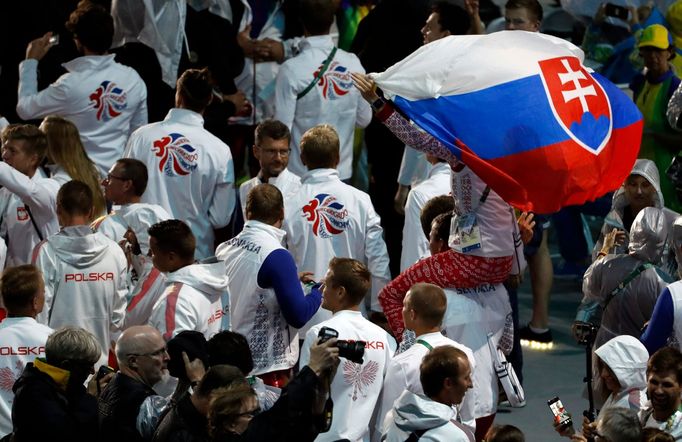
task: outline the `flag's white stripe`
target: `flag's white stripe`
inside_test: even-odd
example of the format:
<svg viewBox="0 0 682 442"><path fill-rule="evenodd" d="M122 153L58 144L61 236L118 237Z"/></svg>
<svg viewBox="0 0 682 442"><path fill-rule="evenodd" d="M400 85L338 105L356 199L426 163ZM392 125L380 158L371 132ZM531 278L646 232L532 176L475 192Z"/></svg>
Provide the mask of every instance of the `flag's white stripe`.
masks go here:
<svg viewBox="0 0 682 442"><path fill-rule="evenodd" d="M543 34L520 31L503 31L487 35L450 36L425 45L403 60L392 66L384 72L372 75L389 99L397 95L410 100L415 100L472 92L541 73L537 61L563 56L575 56L584 61L584 55L582 50L566 40Z"/></svg>

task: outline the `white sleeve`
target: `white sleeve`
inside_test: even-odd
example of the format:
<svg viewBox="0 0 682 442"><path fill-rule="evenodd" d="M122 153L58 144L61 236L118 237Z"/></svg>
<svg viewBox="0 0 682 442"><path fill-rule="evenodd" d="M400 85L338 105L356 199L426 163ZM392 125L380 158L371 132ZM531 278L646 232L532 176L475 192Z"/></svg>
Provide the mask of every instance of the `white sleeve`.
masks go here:
<svg viewBox="0 0 682 442"><path fill-rule="evenodd" d="M389 361L388 368L384 381L381 396L380 410L376 421L375 432L376 436L384 433L383 425L386 416L394 406L394 403L407 387L407 380L402 366L394 361Z"/></svg>
<svg viewBox="0 0 682 442"><path fill-rule="evenodd" d="M424 154L409 146L405 145L397 182L404 186L411 186L414 179L417 168L418 160Z"/></svg>
<svg viewBox="0 0 682 442"><path fill-rule="evenodd" d="M420 217L421 208L425 203L423 194L411 190L408 195L405 210L405 221L403 231L402 248L400 266L401 272L422 258L430 255L428 239L424 235L421 224Z"/></svg>
<svg viewBox="0 0 682 442"><path fill-rule="evenodd" d="M48 315L53 299L56 288L55 264L49 255L48 250L49 246L45 240L36 245L33 252L33 264L42 272L45 288L45 300L42 312L37 315L36 319L40 324L48 325Z"/></svg>
<svg viewBox="0 0 682 442"><path fill-rule="evenodd" d="M3 129L10 125L9 121L4 117L0 117L0 131L5 130Z"/></svg>
<svg viewBox="0 0 682 442"><path fill-rule="evenodd" d="M174 295L171 293L166 293L155 305L148 323L161 332L165 340L168 341L178 333L185 330L196 330L198 321L196 313L190 304L180 293ZM174 306L167 299L172 296L177 296L177 301Z"/></svg>
<svg viewBox="0 0 682 442"><path fill-rule="evenodd" d="M232 213L234 209L236 201L236 195L233 182L224 182L218 184L215 190L212 201L208 211L209 221L214 228L220 228L226 226L230 222Z"/></svg>
<svg viewBox="0 0 682 442"><path fill-rule="evenodd" d="M118 255L117 259L120 268L116 280L116 290L112 304L110 324L110 333L115 334L122 330L126 312L128 291L127 276L127 261L123 252L117 244L115 245L119 250L114 252Z"/></svg>
<svg viewBox="0 0 682 442"><path fill-rule="evenodd" d="M311 328L306 334L305 339L301 347L300 352L299 367L303 367L309 363L310 357L310 349L313 343L317 338L317 332L316 328Z"/></svg>
<svg viewBox="0 0 682 442"><path fill-rule="evenodd" d="M682 130L682 127L680 127L680 117L682 113L682 82L675 91L672 96L668 103L666 115L668 121L671 127L676 130Z"/></svg>
<svg viewBox="0 0 682 442"><path fill-rule="evenodd" d="M31 210L32 214L38 225L42 230L56 215L56 197L60 186L55 180L49 179L43 179L33 180L15 169L4 162L0 162L0 184L19 197ZM47 234L43 231L43 235Z"/></svg>
<svg viewBox="0 0 682 442"><path fill-rule="evenodd" d="M68 82L64 79L70 74L66 74L42 91L38 92L37 70L38 66L38 60L32 59L28 59L21 62L19 66L19 80L18 99L16 110L20 118L27 120L38 118L54 113L59 113L69 101L70 94Z"/></svg>
<svg viewBox="0 0 682 442"><path fill-rule="evenodd" d="M137 129L147 124L148 122L147 94L146 84L139 78L140 86L142 89L141 97L141 101L137 108L132 116L130 124L130 135Z"/></svg>
<svg viewBox="0 0 682 442"><path fill-rule="evenodd" d="M368 268L372 276L371 301L371 309L374 311L382 311L378 301L378 294L391 279L389 268L389 261L386 244L383 238L383 230L381 226L381 220L379 216L375 211L368 196L365 206L367 211L366 224L365 252Z"/></svg>
<svg viewBox="0 0 682 442"><path fill-rule="evenodd" d="M291 129L293 125L295 115L297 98L297 93L294 89L291 80L294 74L288 65L285 64L281 66L276 78L275 101L275 113L274 118L278 120Z"/></svg>

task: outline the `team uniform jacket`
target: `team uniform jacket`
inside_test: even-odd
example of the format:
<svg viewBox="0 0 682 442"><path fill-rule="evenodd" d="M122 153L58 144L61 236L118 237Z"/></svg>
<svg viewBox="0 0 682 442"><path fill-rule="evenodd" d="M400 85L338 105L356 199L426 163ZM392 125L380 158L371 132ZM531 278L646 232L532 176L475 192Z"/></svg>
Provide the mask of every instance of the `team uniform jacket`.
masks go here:
<svg viewBox="0 0 682 442"><path fill-rule="evenodd" d="M389 260L379 216L375 211L368 194L340 181L338 172L333 169L317 169L306 173L302 178L300 191L290 201L291 210L285 214L285 221L283 227L287 233L288 248L292 254L300 271L311 271L315 281L320 281L325 275L330 259L334 257L346 257L356 259L366 264L372 275L372 303L377 312L381 310L375 302L377 293L390 281ZM328 310L321 309L319 315L310 320L312 325L330 317Z"/></svg>
<svg viewBox="0 0 682 442"><path fill-rule="evenodd" d="M115 212L94 221L91 226L95 231L100 232L117 243L122 240L125 233L129 227L136 235L141 251L141 255L133 255L132 266L135 272L130 271L128 276L130 290L127 305L123 329L136 325L142 325L147 324L153 307L165 289L165 275L153 267L152 259L148 256L149 248L149 237L147 230L151 225L164 220L170 219L170 215L160 206L152 204L140 203L130 203L122 206Z"/></svg>
<svg viewBox="0 0 682 442"><path fill-rule="evenodd" d="M451 170L448 164L442 162L436 164L430 171L428 179L411 189L408 196L405 208L405 220L403 232L401 259L400 270L403 271L423 257L430 256L428 238L424 235L421 224L420 219L421 210L429 199L442 195L447 195L450 191L450 180Z"/></svg>
<svg viewBox="0 0 682 442"><path fill-rule="evenodd" d="M231 320L232 330L247 337L253 357L254 366L253 375L261 374L293 367L298 359L298 334L296 328L301 327L312 317L319 307L321 301L319 292L307 298L303 293L293 259L282 245L285 231L255 220L250 220L245 223L244 230L236 237L220 245L216 251L216 257L225 263L231 299ZM289 267L288 281L284 281L282 277L271 270L274 267Z"/></svg>
<svg viewBox="0 0 682 442"><path fill-rule="evenodd" d="M410 348L394 357L389 363L384 381L379 414L376 421L377 425L377 437L386 432L388 423L385 418L394 406L394 402L400 397L404 390L420 395L424 394L420 379L420 365L424 357L430 350L422 344L415 342ZM460 349L467 355L472 371L472 381L476 366L474 354L470 348L444 336L440 332L423 334L417 338L426 342L434 348L445 345L449 345ZM475 430L475 418L474 414L475 398L474 392L476 386L474 381L474 389L467 392L459 409L460 416L464 424Z"/></svg>
<svg viewBox="0 0 682 442"><path fill-rule="evenodd" d="M153 307L149 323L160 331L167 341L182 331L187 330L199 331L208 339L220 331L230 329L230 303L228 290L227 279L224 274L224 266L222 262L208 264L193 264L167 274L166 289Z"/></svg>
<svg viewBox="0 0 682 442"><path fill-rule="evenodd" d="M496 413L499 395L498 386L498 379L493 367L493 360L487 341L487 333L493 333L492 341L495 346L499 345L505 331L505 325L511 331L512 318L508 294L503 284L484 284L476 288L446 289L447 309L442 325L444 333L447 337L460 343L470 348L477 363L476 370L472 369L473 390L467 393L467 397L475 396L475 407L472 407L473 417L480 418ZM506 336L510 343L514 336ZM463 405L467 402L465 397Z"/></svg>
<svg viewBox="0 0 682 442"><path fill-rule="evenodd" d="M28 206L43 239L55 232L59 229L56 214L56 197L59 187L59 183L52 179L46 178L41 168L30 178L3 162L0 162L0 183L3 187L0 191L0 215L2 219L0 225L0 234L4 237L7 244L7 267L16 266L30 263L32 250L41 240L31 220L26 206Z"/></svg>
<svg viewBox="0 0 682 442"><path fill-rule="evenodd" d="M310 358L310 348L317 339L319 330L324 326L334 329L339 332L339 340L366 341L363 365L358 364L342 358L331 384L331 394L334 405L332 425L329 432L321 433L315 440L319 442L329 442L344 439L354 442L369 440L369 424L377 404L388 365L396 349L395 341L381 328L365 319L359 311L342 310L334 314L332 318L311 328L306 335L301 352L300 366L306 365Z"/></svg>
<svg viewBox="0 0 682 442"><path fill-rule="evenodd" d="M14 397L12 386L20 376L25 366L37 357L44 357L46 340L53 330L30 317L9 317L0 322L0 438L12 432L11 410Z"/></svg>
<svg viewBox="0 0 682 442"><path fill-rule="evenodd" d="M135 70L114 61L114 55L103 55L99 56L81 56L62 65L69 72L63 75L55 82L42 91L38 91L38 61L33 59L24 60L19 66L20 77L17 108L18 115L25 120L40 118L53 114L62 116L75 124L78 129L87 153L97 166L102 176L106 176L108 169L122 156L128 136L137 128L147 123L146 86Z"/></svg>
<svg viewBox="0 0 682 442"><path fill-rule="evenodd" d="M127 287L126 283L127 261L123 252L119 245L99 233L93 233L88 226L64 227L59 233L49 237L35 248L32 261L42 271L45 284L45 306L37 321L56 329L66 325L81 327L89 331L97 338L102 350L102 357L98 364L106 363L113 336L122 328L126 303Z"/></svg>
<svg viewBox="0 0 682 442"><path fill-rule="evenodd" d="M297 194L301 186L301 181L299 177L285 168L277 177L273 177L268 180L268 183L277 187L282 194L285 208L285 216L288 211L288 203L291 198ZM258 175L241 184L239 188L239 194L242 212L244 216L246 220L246 203L248 192L253 188L263 183Z"/></svg>
<svg viewBox="0 0 682 442"><path fill-rule="evenodd" d="M196 237L196 254L198 259L213 256L214 238L213 229L223 227L228 224L235 204L234 177L233 163L229 147L203 128L204 118L198 113L184 109L175 108L170 110L164 121L147 125L134 132L129 141L125 156L138 159L147 164L149 173L148 185L141 202L160 205L174 218L187 222Z"/></svg>
<svg viewBox="0 0 682 442"><path fill-rule="evenodd" d="M300 140L305 131L319 124L331 124L340 136L340 161L338 168L341 179L349 179L352 174L353 146L355 127L366 127L372 119L371 109L354 87L350 76L351 72L366 73L357 56L338 49L327 70L309 93L297 100L297 95L303 92L314 79L314 75L331 52L334 45L330 35L307 37L301 44L301 52L295 57L283 63L277 75L275 94L275 118L291 128L291 152L288 167L293 173L302 176L307 170L300 158Z"/></svg>

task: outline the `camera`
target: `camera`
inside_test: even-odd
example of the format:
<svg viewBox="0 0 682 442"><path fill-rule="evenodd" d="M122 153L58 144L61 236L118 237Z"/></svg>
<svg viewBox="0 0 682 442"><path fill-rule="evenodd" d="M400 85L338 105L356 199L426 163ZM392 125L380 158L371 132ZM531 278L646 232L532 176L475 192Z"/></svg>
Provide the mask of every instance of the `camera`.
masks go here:
<svg viewBox="0 0 682 442"><path fill-rule="evenodd" d="M576 321L573 326L573 330L576 338L579 344L591 347L593 343L599 329L600 328L591 323Z"/></svg>
<svg viewBox="0 0 682 442"><path fill-rule="evenodd" d="M366 342L362 341L356 341L338 340L336 344L339 350L339 356L348 359L348 360L359 364L363 364L363 359ZM318 333L319 343L323 343L332 338L338 338L339 335L337 330L327 327L322 327Z"/></svg>

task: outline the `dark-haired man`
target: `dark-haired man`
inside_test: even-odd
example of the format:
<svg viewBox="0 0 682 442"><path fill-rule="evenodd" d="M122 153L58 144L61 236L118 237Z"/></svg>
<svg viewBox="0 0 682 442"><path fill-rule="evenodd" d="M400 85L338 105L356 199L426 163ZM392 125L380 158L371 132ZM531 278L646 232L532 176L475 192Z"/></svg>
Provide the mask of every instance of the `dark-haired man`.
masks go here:
<svg viewBox="0 0 682 442"><path fill-rule="evenodd" d="M144 126L131 135L125 156L138 159L148 166L149 176L148 186L140 201L161 205L173 218L184 220L190 227L196 239L196 256L200 259L212 256L214 248L214 229L226 226L229 222L235 205L234 172L231 154L228 146L205 129L203 113L213 97L213 88L210 83L208 70L191 69L184 72L177 82L177 90L175 98L175 108L171 109L163 121Z"/></svg>
<svg viewBox="0 0 682 442"><path fill-rule="evenodd" d="M64 67L69 71L44 90L38 91L38 63L53 45L51 31L30 43L26 51L26 58L20 65L17 113L23 119L27 120L57 114L67 118L77 126L86 151L102 175L106 175L108 168L122 155L127 138L133 130L147 123L146 86L135 70L114 61L114 55L106 54L112 43L114 30L112 17L103 7L91 2L80 2L78 8L72 13L66 25L73 35L76 46L82 56L65 63Z"/></svg>
<svg viewBox="0 0 682 442"><path fill-rule="evenodd" d="M288 127L278 120L269 119L260 123L255 130L255 143L253 147L253 155L259 162L260 170L257 176L243 183L239 188L239 197L244 217L246 220L246 201L249 191L260 183L268 183L277 187L282 194L285 205L289 198L297 193L300 188L300 177L289 171L287 167L291 152L290 146L291 134Z"/></svg>
<svg viewBox="0 0 682 442"><path fill-rule="evenodd" d="M7 311L7 316L0 324L0 340L5 351L0 354L0 373L3 373L3 382L0 391L0 438L12 432L11 411L14 395L10 387L19 377L25 366L39 356L44 357L46 340L53 330L35 320L36 316L42 311L44 304L44 284L41 272L34 265L23 265L4 270L0 283L0 292L2 296L2 301Z"/></svg>
<svg viewBox="0 0 682 442"><path fill-rule="evenodd" d="M98 340L102 353L99 364L106 363L113 338L123 325L128 290L126 281L127 263L125 256L118 244L101 234L90 230L89 223L94 210L92 190L85 184L74 180L62 185L57 196L57 215L62 229L39 244L33 252L33 262L43 273L45 284L45 308L39 316L39 321L53 328L68 325L81 327L92 333Z"/></svg>
<svg viewBox="0 0 682 442"><path fill-rule="evenodd" d="M55 202L59 184L55 181L48 178L39 166L45 157L47 149L47 139L44 133L33 125L14 124L7 127L2 131L2 161L0 165L0 215L2 219L0 223L0 232L7 246L6 258L7 266L14 266L31 263L31 251L39 242L59 229L55 210L56 206Z"/></svg>
<svg viewBox="0 0 682 442"><path fill-rule="evenodd" d="M148 229L153 265L161 272L167 272L166 287L164 292L153 307L149 323L160 331L167 341L183 330L193 330L203 333L206 339L223 330L230 329L230 305L227 281L224 272L224 264L220 262L205 264L195 263L195 238L188 225L178 219L159 222Z"/></svg>
<svg viewBox="0 0 682 442"><path fill-rule="evenodd" d="M531 32L539 32L543 16L543 9L541 4L536 0L508 0L505 6L505 30L519 30Z"/></svg>
<svg viewBox="0 0 682 442"><path fill-rule="evenodd" d="M650 401L639 412L640 423L645 427L652 427L660 429L670 434L678 441L682 436L682 413L680 409L682 405L682 355L678 350L671 347L665 347L652 354L647 365L647 395Z"/></svg>
<svg viewBox="0 0 682 442"><path fill-rule="evenodd" d="M336 48L329 33L338 3L332 0L303 0L300 15L306 38L301 44L301 52L281 65L276 81L275 104L275 118L291 128L292 135L290 146L292 153L288 167L294 173L301 176L309 170L300 158L300 141L303 134L309 129L319 124L329 124L335 127L341 141L340 156L338 168L340 179L349 180L352 174L353 144L355 127L366 127L371 119L371 109L354 88L350 75L351 72L366 72L356 56Z"/></svg>
<svg viewBox="0 0 682 442"><path fill-rule="evenodd" d="M306 335L301 352L300 365L308 364L312 345L318 340L319 332L324 326L338 331L338 339L354 342L365 341L363 361L361 365L344 358L331 383L331 395L334 405L331 429L319 435L315 441L322 442L344 440L355 441L368 440L370 433L369 424L377 405L388 363L396 348L395 341L383 329L364 318L360 311L360 306L369 288L371 275L367 267L357 260L346 258L333 258L329 263L328 271L324 279L323 300L323 307L333 313L332 318L310 328Z"/></svg>
<svg viewBox="0 0 682 442"><path fill-rule="evenodd" d="M251 189L246 200L246 221L243 231L237 236L219 246L216 251L216 256L225 262L227 277L232 298L231 322L233 330L248 337L254 364L252 374L261 376L267 384L283 385L290 376L290 369L295 365L298 358L298 329L305 325L320 307L322 293L314 286L309 296L304 295L298 276L298 270L291 254L282 245L285 233L281 228L284 217L284 205L280 191L272 184L261 184ZM285 382L278 382L280 378Z"/></svg>
<svg viewBox="0 0 682 442"><path fill-rule="evenodd" d="M146 324L151 313L151 309L165 287L165 277L153 266L149 252L149 241L147 230L152 225L171 218L166 210L157 204L141 203L141 197L146 189L148 178L147 167L141 161L130 158L123 158L116 161L102 182L106 199L117 206L116 210L108 215L100 217L91 224L91 229L102 233L110 239L124 246L129 253L131 288L124 327Z"/></svg>

